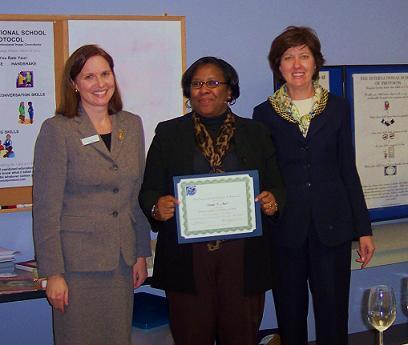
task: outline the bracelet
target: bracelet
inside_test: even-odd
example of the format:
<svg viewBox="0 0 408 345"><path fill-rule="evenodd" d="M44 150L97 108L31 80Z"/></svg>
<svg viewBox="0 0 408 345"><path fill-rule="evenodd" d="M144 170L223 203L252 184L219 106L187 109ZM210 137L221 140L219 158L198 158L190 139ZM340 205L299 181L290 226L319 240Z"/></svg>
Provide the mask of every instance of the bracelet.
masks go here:
<svg viewBox="0 0 408 345"><path fill-rule="evenodd" d="M155 219L157 215L158 208L157 207L155 203L152 207L151 211L151 215L153 219L154 218Z"/></svg>

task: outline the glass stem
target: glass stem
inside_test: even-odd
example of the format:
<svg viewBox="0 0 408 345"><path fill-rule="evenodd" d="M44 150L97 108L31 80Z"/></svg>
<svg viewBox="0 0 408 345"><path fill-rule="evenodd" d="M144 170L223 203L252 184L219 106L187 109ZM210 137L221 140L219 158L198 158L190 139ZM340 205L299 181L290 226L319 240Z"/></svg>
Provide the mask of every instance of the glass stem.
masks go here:
<svg viewBox="0 0 408 345"><path fill-rule="evenodd" d="M383 345L383 332L381 331L379 331L379 345Z"/></svg>

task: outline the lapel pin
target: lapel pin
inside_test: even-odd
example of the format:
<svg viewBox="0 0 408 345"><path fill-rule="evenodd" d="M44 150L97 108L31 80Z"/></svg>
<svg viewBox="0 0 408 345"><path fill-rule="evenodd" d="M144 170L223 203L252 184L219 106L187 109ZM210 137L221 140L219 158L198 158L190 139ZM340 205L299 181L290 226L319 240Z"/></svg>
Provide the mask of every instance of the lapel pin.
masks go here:
<svg viewBox="0 0 408 345"><path fill-rule="evenodd" d="M119 141L123 141L125 137L125 131L122 129L120 129L118 133L118 139Z"/></svg>

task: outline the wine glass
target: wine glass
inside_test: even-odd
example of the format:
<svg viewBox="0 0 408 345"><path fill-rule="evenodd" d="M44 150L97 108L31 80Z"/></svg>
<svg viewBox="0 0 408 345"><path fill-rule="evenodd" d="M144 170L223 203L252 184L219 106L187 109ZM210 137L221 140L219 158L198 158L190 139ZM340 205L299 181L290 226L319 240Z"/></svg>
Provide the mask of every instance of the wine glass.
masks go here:
<svg viewBox="0 0 408 345"><path fill-rule="evenodd" d="M375 286L370 289L368 301L368 320L371 325L379 331L379 345L383 345L383 331L389 328L394 321L396 317L396 305L395 296L392 288L385 285L378 285L380 286Z"/></svg>

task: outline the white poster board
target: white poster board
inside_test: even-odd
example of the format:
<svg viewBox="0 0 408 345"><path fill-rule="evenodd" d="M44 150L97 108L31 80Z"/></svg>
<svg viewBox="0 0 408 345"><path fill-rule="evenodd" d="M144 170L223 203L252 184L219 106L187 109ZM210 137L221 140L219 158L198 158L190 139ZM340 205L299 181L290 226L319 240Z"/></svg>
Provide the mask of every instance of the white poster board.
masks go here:
<svg viewBox="0 0 408 345"><path fill-rule="evenodd" d="M362 183L368 208L388 207L408 204L408 83L408 73L355 73L353 77L354 103L355 121L355 133L356 161Z"/></svg>
<svg viewBox="0 0 408 345"><path fill-rule="evenodd" d="M105 50L113 57L118 84L120 89L125 110L140 115L143 120L145 134L146 150L148 149L154 134L154 129L160 121L166 120L183 114L183 101L181 85L181 78L183 71L183 30L181 21L157 20L68 20L69 42L69 54L84 44L97 44Z"/></svg>

